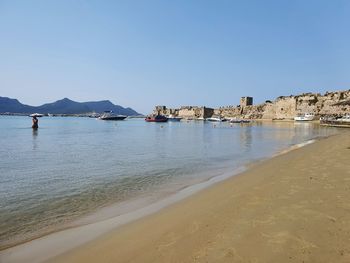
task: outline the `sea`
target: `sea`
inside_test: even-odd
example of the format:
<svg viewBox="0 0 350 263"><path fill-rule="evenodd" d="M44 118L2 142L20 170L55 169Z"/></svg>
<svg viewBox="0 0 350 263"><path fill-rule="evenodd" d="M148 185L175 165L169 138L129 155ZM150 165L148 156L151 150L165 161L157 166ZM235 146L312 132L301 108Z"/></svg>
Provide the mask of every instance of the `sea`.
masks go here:
<svg viewBox="0 0 350 263"><path fill-rule="evenodd" d="M0 249L4 249L60 230L109 218L143 207L174 194L186 188L226 174L234 175L252 163L269 158L295 146L336 133L337 129L322 127L314 123L274 122L254 122L247 124L215 123L199 121L188 121L161 123L148 123L141 119L127 119L123 121L104 121L92 118L72 117L44 117L39 119L39 130L31 129L31 118L23 116L0 116Z"/></svg>

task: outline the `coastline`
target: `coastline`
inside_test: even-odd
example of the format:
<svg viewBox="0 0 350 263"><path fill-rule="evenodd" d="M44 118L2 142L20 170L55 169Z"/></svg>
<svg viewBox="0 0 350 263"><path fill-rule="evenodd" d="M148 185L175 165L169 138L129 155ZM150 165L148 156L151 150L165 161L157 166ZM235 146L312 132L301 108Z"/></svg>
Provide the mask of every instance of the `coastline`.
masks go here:
<svg viewBox="0 0 350 263"><path fill-rule="evenodd" d="M347 158L350 150L350 133L344 132L260 163L239 175L219 183L156 213L126 225L74 250L52 259L48 262L222 262L310 262L348 262L350 258L350 249L348 243L350 236L350 217L348 201L350 197L350 165Z"/></svg>
<svg viewBox="0 0 350 263"><path fill-rule="evenodd" d="M58 232L52 234L12 248L2 251L0 259L6 260L3 262L22 262L23 258L27 262L42 262L54 256L57 256L71 249L79 251L79 246L83 247L95 242L105 236L109 232L113 232L119 229L123 230L127 225L134 224L132 221L138 222L145 220L150 217L156 216L164 210L168 210L172 207L191 199L195 196L199 195L218 185L224 184L233 180L237 177L243 177L233 175L249 173L252 167L263 165L280 156L285 155L305 145L293 145L289 150L283 151L269 159L258 162L249 167L248 171L242 173L242 169L234 174L232 173L217 177L214 177L207 181L183 189L177 194L155 203L142 209L126 214L99 222L70 229ZM51 251L43 254L42 251ZM304 144L309 144L309 141ZM84 245L87 241L89 243Z"/></svg>

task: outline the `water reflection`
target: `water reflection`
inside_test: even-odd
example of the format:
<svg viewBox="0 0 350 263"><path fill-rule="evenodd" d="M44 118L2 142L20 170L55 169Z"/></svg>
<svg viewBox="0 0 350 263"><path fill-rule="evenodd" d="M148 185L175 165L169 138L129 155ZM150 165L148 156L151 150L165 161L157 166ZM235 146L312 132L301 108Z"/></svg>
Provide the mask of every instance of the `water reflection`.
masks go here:
<svg viewBox="0 0 350 263"><path fill-rule="evenodd" d="M245 150L249 151L251 149L252 145L252 127L250 126L246 126L248 127L241 127L240 132L240 139L239 141L241 145Z"/></svg>
<svg viewBox="0 0 350 263"><path fill-rule="evenodd" d="M33 146L33 150L36 150L38 147L37 139L38 133L38 129L32 129L32 137L33 141L32 139Z"/></svg>

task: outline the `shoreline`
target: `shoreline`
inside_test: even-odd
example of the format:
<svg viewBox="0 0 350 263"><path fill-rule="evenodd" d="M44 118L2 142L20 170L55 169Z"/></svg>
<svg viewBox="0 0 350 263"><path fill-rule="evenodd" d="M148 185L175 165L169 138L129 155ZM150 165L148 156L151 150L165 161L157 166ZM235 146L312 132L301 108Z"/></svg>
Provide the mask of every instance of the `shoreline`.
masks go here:
<svg viewBox="0 0 350 263"><path fill-rule="evenodd" d="M350 148L350 133L345 131L337 135L332 136L257 164L239 175L230 178L161 210L156 213L137 220L98 238L86 244L48 261L57 263L64 262L86 263L95 262L261 262L350 262L350 247L348 243L350 236L350 206L348 202L350 195L350 164L348 160Z"/></svg>
<svg viewBox="0 0 350 263"><path fill-rule="evenodd" d="M269 157L249 163L242 167L228 173L212 177L204 181L191 185L185 187L173 194L150 204L145 207L138 208L127 212L123 214L107 218L97 221L73 226L29 241L0 251L0 259L4 258L8 262L24 262L20 259L25 259L26 262L43 262L51 258L59 255L93 241L99 238L109 232L121 228L126 225L157 213L196 194L201 191L216 186L214 185L220 183L240 175L253 167L282 155L303 147L320 140L325 139L321 137L309 140L302 143L296 144ZM51 251L55 253L48 255L42 255L42 249L45 251ZM84 218L78 220L84 222Z"/></svg>

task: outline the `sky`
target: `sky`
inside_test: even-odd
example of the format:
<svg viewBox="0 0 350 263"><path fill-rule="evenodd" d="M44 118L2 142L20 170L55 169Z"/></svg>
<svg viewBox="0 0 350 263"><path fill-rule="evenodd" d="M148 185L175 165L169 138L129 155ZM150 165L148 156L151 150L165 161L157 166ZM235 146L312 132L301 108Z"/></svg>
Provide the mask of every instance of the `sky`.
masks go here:
<svg viewBox="0 0 350 263"><path fill-rule="evenodd" d="M125 107L130 107L144 114L150 113L155 105L165 105L172 107L191 105L214 107L239 104L240 96L253 96L255 104L281 96L308 92L321 92L350 89L350 1L344 0L176 0L124 0L99 1L81 0L52 0L34 1L0 0L0 95L18 99L23 103L35 106L67 97L77 101L109 100Z"/></svg>

